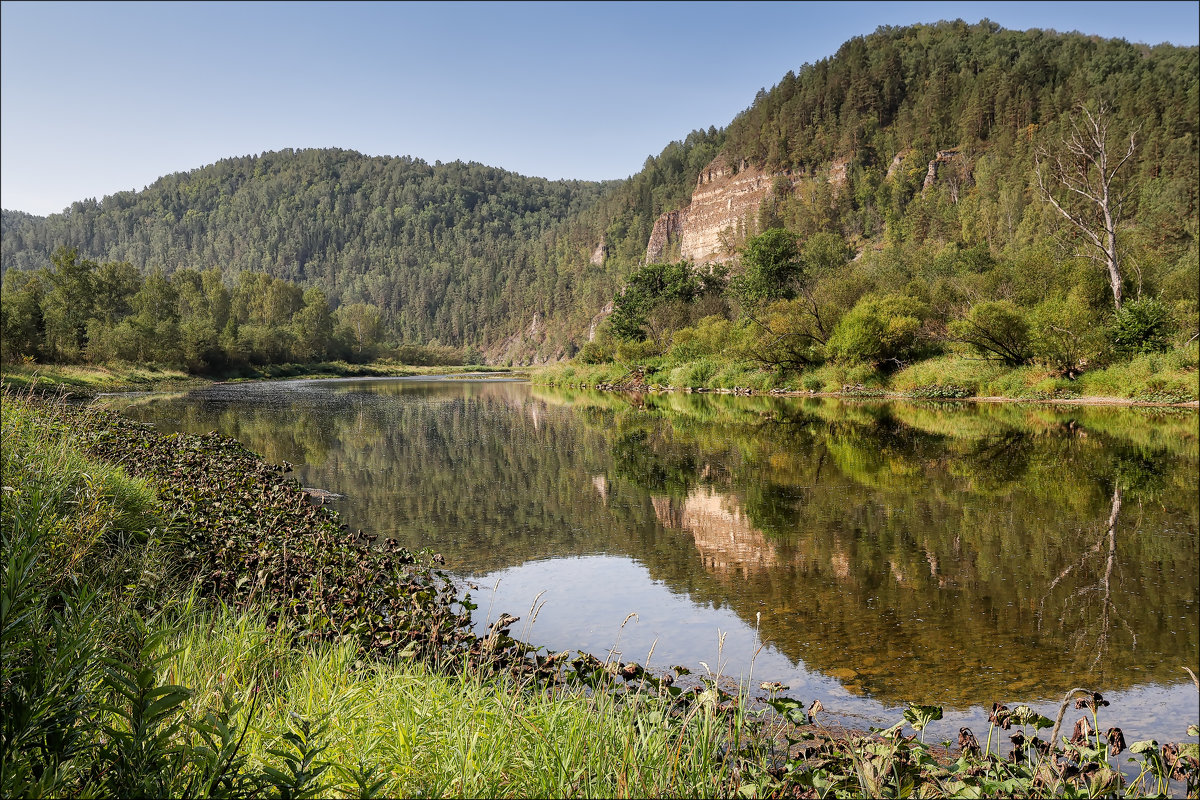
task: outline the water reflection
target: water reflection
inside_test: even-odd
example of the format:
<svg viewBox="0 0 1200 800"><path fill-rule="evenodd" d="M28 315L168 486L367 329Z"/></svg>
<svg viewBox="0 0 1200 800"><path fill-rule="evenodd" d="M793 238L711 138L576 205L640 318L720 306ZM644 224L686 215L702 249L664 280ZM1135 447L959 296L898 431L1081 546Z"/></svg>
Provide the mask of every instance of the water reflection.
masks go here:
<svg viewBox="0 0 1200 800"><path fill-rule="evenodd" d="M215 387L181 397L130 402L125 413L179 430L226 432L273 461L294 463L302 483L346 494L339 504L351 525L399 538L412 548L433 546L461 571L489 587L501 579L495 602L520 615L540 590L549 589L535 631L548 646L604 649L628 612L666 614L653 630L662 663L696 660L697 642L715 643L717 625L759 637L769 668L809 692L836 692L852 709L922 702L969 710L997 699L1048 700L1079 684L1146 697L1151 685L1179 686L1200 658L1196 415L1131 410L814 401L679 395L633 397L552 391L513 382L324 381ZM750 652L726 647L732 671L745 672ZM1182 708L1173 712L1182 721L1194 717L1194 688Z"/></svg>

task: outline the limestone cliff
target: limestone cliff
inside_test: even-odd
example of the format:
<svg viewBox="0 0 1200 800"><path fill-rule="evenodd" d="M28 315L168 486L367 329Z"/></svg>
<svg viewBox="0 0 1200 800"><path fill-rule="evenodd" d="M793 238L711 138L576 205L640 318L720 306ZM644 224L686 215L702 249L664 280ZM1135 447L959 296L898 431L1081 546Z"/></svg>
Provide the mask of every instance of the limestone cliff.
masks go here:
<svg viewBox="0 0 1200 800"><path fill-rule="evenodd" d="M598 244L589 259L589 263L594 266L598 266L602 265L607 254L607 244L606 237L602 235Z"/></svg>
<svg viewBox="0 0 1200 800"><path fill-rule="evenodd" d="M927 191L935 182L938 176L939 170L941 165L955 160L959 158L959 154L956 148L947 150L938 151L935 158L928 163L927 171L922 188L922 192Z"/></svg>
<svg viewBox="0 0 1200 800"><path fill-rule="evenodd" d="M689 212L687 207L679 210L663 213L655 222L647 246L645 263L659 263L665 260L673 261L677 253L673 252L679 249L680 241Z"/></svg>
<svg viewBox="0 0 1200 800"><path fill-rule="evenodd" d="M681 257L699 265L731 258L739 237L744 237L753 226L760 204L772 191L773 176L742 163L736 169L723 158L719 156L701 171L689 206L681 240Z"/></svg>
<svg viewBox="0 0 1200 800"><path fill-rule="evenodd" d="M719 156L701 171L689 205L682 209L664 213L655 223L646 251L646 263L673 259L673 245L678 242L678 257L700 265L731 259L740 240L753 231L760 203L772 194L777 175L763 172L743 162L736 167L728 163L723 156Z"/></svg>

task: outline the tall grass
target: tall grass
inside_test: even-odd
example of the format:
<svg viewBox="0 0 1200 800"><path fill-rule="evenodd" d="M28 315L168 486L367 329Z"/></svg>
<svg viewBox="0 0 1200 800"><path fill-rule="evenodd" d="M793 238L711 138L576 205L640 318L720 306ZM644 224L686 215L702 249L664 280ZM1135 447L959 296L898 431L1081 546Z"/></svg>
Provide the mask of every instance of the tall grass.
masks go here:
<svg viewBox="0 0 1200 800"><path fill-rule="evenodd" d="M713 796L728 788L728 777L714 757L727 732L711 708L698 710L684 722L670 720L668 701L651 697L570 690L538 691L514 678L498 678L470 670L440 672L420 662L363 663L352 646L323 646L298 655L287 635L268 628L261 616L236 616L223 610L195 617L176 642L175 655L164 665L170 679L197 688L197 704L216 708L223 693L245 698L258 693L259 710L246 738L245 751L255 767L273 766L271 751L301 718L319 725L323 759L334 766L323 776L322 793L356 792L355 772L364 766L381 780L380 792L393 796L479 797L582 796L590 797Z"/></svg>
<svg viewBox="0 0 1200 800"><path fill-rule="evenodd" d="M79 419L56 406L7 392L3 397L2 522L4 575L0 590L4 718L0 740L0 791L5 796L75 795L128 796L598 796L719 795L728 787L729 773L714 757L727 732L711 703L674 715L668 698L561 689L548 691L477 669L438 670L422 662L370 660L352 645L313 645L267 623L269 608L238 614L223 606L201 605L170 569L172 541L152 486L82 454L68 420Z"/></svg>

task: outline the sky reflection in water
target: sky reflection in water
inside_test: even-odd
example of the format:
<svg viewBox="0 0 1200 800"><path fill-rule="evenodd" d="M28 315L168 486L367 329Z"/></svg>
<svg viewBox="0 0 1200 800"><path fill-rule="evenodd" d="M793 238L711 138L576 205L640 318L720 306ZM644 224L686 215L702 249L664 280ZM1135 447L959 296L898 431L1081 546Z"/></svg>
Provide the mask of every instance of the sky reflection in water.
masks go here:
<svg viewBox="0 0 1200 800"><path fill-rule="evenodd" d="M411 548L433 547L478 584L479 625L505 611L524 618L512 630L520 636L537 593L542 607L527 638L552 650L584 649L603 657L618 641L623 659L642 661L654 645L653 667L708 665L734 677L747 675L754 650L754 680L781 680L799 699L876 723L893 723L906 702L943 703L948 714L930 736L951 738L961 723L987 730L985 708L993 701L1031 703L1050 716L1052 699L1076 684L1099 688L1114 703L1109 718L1132 736L1180 737L1197 715L1197 692L1181 669L1198 661L1196 415L1127 410L810 401L682 395L635 397L556 391L512 383L425 380L315 381L217 386L183 396L123 400L124 412L167 429L230 434L274 462L293 462L301 482L347 495L337 506L351 526L398 538Z"/></svg>

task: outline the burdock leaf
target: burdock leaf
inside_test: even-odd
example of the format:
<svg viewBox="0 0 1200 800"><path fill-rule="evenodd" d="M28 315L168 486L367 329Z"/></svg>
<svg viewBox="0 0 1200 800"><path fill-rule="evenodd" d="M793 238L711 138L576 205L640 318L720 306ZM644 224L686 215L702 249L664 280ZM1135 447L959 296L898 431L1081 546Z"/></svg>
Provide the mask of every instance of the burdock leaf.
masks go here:
<svg viewBox="0 0 1200 800"><path fill-rule="evenodd" d="M1018 705L1012 712L1013 721L1020 725L1028 724L1037 714L1027 705Z"/></svg>
<svg viewBox="0 0 1200 800"><path fill-rule="evenodd" d="M915 730L922 731L930 722L942 719L943 715L942 707L938 706L931 706L912 704L903 714L904 717Z"/></svg>
<svg viewBox="0 0 1200 800"><path fill-rule="evenodd" d="M1151 739L1136 742L1128 748L1132 753L1139 754L1150 752L1157 752L1158 748L1158 741Z"/></svg>

